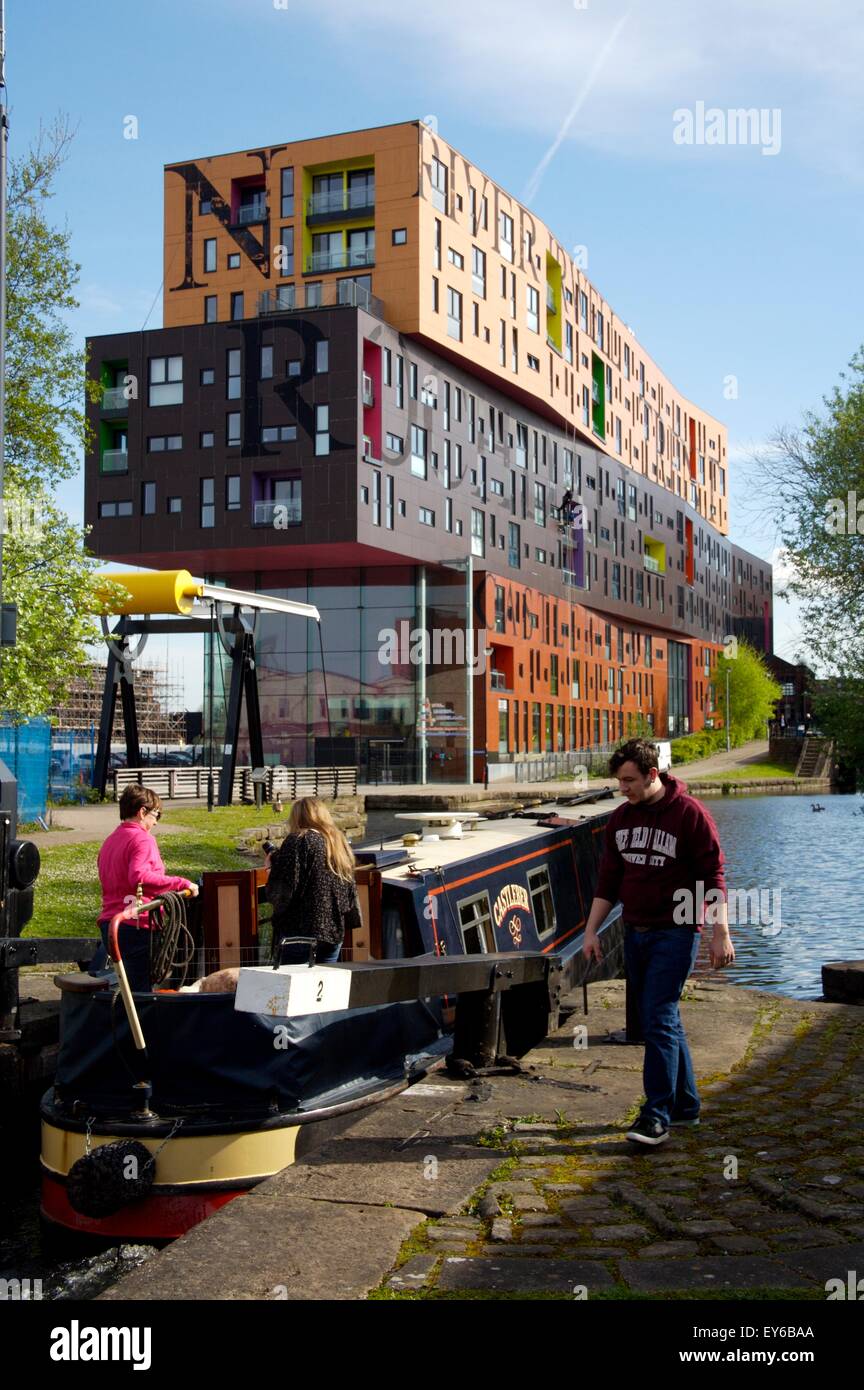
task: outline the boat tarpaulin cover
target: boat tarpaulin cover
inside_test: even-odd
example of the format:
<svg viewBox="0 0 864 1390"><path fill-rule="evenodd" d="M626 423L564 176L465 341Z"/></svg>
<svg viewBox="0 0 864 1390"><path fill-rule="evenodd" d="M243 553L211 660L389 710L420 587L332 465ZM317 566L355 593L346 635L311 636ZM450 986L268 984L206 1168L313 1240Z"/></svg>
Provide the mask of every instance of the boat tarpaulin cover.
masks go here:
<svg viewBox="0 0 864 1390"><path fill-rule="evenodd" d="M55 1082L65 1101L81 1100L98 1113L129 1109L132 1082L144 1078L153 1084L153 1109L212 1107L263 1111L274 1105L281 1111L313 1108L317 1099L354 1082L366 1090L372 1081L398 1081L405 1073L405 1056L422 1052L440 1036L441 1022L437 1008L420 1001L285 1019L234 1011L234 994L138 994L135 999L147 1047L146 1060L134 1047L122 1001L114 991L93 994L64 993L62 1007L62 1041Z"/></svg>

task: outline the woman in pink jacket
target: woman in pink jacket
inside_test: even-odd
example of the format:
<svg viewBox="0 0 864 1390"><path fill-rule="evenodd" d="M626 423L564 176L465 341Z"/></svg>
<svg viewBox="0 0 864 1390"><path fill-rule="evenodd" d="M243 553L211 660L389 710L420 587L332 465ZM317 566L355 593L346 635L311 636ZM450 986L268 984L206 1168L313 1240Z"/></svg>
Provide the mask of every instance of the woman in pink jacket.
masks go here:
<svg viewBox="0 0 864 1390"><path fill-rule="evenodd" d="M139 784L125 787L120 799L120 824L103 843L98 858L98 869L102 891L102 904L98 923L105 950L97 952L90 966L91 974L107 962L107 932L110 921L119 912L135 903L139 884L145 901L162 892L188 889L196 896L199 888L188 879L167 874L152 830L161 816L161 800L155 792ZM132 990L149 990L151 985L149 970L150 941L146 915L140 918L141 927L120 925L119 945Z"/></svg>

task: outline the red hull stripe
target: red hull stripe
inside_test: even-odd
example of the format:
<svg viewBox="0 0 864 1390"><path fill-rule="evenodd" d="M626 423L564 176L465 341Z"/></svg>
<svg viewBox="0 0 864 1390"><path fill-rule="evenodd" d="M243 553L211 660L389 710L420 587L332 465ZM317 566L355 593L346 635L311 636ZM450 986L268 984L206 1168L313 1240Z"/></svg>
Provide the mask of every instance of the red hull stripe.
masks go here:
<svg viewBox="0 0 864 1390"><path fill-rule="evenodd" d="M70 1204L65 1186L43 1175L41 1201L41 1212L45 1219L80 1233L128 1239L176 1239L230 1201L246 1192L248 1188L215 1192L195 1192L152 1196L130 1204L112 1215L101 1218L89 1218L76 1211Z"/></svg>

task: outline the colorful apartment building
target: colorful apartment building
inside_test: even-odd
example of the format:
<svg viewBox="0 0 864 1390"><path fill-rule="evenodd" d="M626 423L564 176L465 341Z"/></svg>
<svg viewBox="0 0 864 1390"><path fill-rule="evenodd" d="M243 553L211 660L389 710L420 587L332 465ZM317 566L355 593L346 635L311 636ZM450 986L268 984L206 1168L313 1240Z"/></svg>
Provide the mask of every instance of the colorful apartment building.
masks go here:
<svg viewBox="0 0 864 1390"><path fill-rule="evenodd" d="M771 567L728 540L728 469L725 427L679 394L546 226L421 122L407 123L170 165L166 169L164 328L92 339L91 367L106 389L90 410L98 445L87 459L86 509L97 554L156 567L183 564L210 579L310 600L321 608L326 669L298 619L263 623L258 649L266 748L273 761L302 763L331 757L327 717L342 754L369 773L399 766L421 779L460 780L503 772L538 755L606 746L637 725L666 736L700 728L717 720L713 665L724 635L737 632L771 651Z"/></svg>

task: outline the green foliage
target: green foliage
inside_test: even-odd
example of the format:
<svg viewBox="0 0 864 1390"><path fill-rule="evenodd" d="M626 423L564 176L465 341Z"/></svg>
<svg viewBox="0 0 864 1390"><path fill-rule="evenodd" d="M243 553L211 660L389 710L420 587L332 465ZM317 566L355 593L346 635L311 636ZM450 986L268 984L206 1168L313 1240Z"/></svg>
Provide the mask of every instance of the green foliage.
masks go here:
<svg viewBox="0 0 864 1390"><path fill-rule="evenodd" d="M835 738L841 758L864 773L864 489L864 349L858 349L831 395L824 398L822 413L808 412L800 431L778 430L769 453L757 459L759 477L754 480L766 497L788 555L792 577L784 590L802 599L802 625L806 646L819 667L832 677L813 707L820 727Z"/></svg>
<svg viewBox="0 0 864 1390"><path fill-rule="evenodd" d="M51 226L46 215L54 178L68 151L73 132L59 119L9 171L6 373L6 459L3 554L3 598L18 605L18 645L4 653L0 683L0 709L20 719L45 713L68 693L72 679L87 661L87 645L101 640L95 613L103 610L96 596L96 561L85 552L85 532L73 525L51 500L56 483L75 474L87 434L83 399L98 386L86 383L84 354L76 346L65 317L76 305L74 291L80 267L71 260L69 229Z"/></svg>
<svg viewBox="0 0 864 1390"><path fill-rule="evenodd" d="M730 724L732 746L736 747L754 738L765 736L767 723L773 716L775 703L781 698L782 688L772 675L762 655L746 642L738 640L736 655L719 654L715 679L719 708L725 724ZM726 673L728 669L729 675L729 692L730 708L727 718L726 701Z"/></svg>
<svg viewBox="0 0 864 1390"><path fill-rule="evenodd" d="M671 741L672 765L682 764L710 757L714 753L724 750L726 745L725 730L703 730Z"/></svg>

